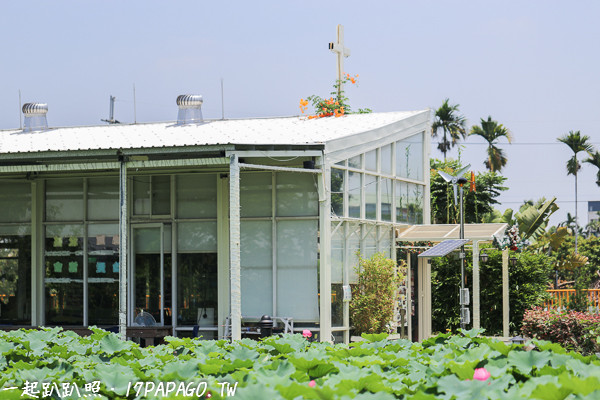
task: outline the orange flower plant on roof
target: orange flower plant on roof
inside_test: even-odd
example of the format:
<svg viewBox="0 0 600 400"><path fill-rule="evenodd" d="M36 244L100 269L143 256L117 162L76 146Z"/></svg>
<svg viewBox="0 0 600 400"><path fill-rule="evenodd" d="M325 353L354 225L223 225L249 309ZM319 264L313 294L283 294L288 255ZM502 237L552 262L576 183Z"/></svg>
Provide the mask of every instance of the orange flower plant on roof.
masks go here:
<svg viewBox="0 0 600 400"><path fill-rule="evenodd" d="M308 119L315 119L332 116L336 117L340 117L346 114L352 113L349 105L348 104L348 99L345 95L342 89L344 83L356 84L358 81L358 75L351 76L347 72L342 80L337 80L330 98L321 98L320 96L312 95L304 99L304 98L300 100L300 108L302 115L306 112L309 102L311 102L315 111L315 115L308 116ZM367 109L360 109L355 113L370 113L371 109L365 108Z"/></svg>

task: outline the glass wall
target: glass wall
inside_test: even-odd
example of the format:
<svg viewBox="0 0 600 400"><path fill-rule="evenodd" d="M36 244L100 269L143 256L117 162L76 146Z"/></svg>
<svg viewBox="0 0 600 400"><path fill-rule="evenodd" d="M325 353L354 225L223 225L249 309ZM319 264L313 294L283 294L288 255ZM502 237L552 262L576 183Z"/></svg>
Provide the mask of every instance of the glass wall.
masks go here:
<svg viewBox="0 0 600 400"><path fill-rule="evenodd" d="M11 181L0 193L0 325L31 325L31 320L31 188L31 184L27 182L17 182Z"/></svg>
<svg viewBox="0 0 600 400"><path fill-rule="evenodd" d="M242 316L247 317L259 317L265 314L275 315L281 317L292 317L296 321L318 322L317 248L318 244L318 199L316 177L311 174L290 173L249 172L241 175L240 189L241 209L241 267L242 289Z"/></svg>
<svg viewBox="0 0 600 400"><path fill-rule="evenodd" d="M331 200L332 214L337 217L343 217L395 223L417 224L422 223L423 219L424 200L423 195L425 186L423 157L424 133L420 133L397 142L389 144L335 164L331 170Z"/></svg>

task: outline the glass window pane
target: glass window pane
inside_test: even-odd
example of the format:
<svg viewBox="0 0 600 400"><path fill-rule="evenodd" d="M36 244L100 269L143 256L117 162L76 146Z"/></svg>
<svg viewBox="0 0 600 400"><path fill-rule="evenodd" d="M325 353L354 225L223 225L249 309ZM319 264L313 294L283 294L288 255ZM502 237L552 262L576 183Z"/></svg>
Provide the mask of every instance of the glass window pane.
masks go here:
<svg viewBox="0 0 600 400"><path fill-rule="evenodd" d="M334 164L337 165L342 166L346 166L346 160L341 160L343 161L340 161Z"/></svg>
<svg viewBox="0 0 600 400"><path fill-rule="evenodd" d="M171 211L170 205L171 197L171 181L170 176L153 176L151 184L152 184L152 215L170 215Z"/></svg>
<svg viewBox="0 0 600 400"><path fill-rule="evenodd" d="M83 180L78 178L76 179L54 179L46 181L46 221L74 221L83 220Z"/></svg>
<svg viewBox="0 0 600 400"><path fill-rule="evenodd" d="M318 293L317 280L317 221L279 221L277 225L277 316L291 317L299 321L318 321L319 317L317 293Z"/></svg>
<svg viewBox="0 0 600 400"><path fill-rule="evenodd" d="M217 218L217 178L215 174L198 174L196 175L180 175L176 177L177 213L178 218Z"/></svg>
<svg viewBox="0 0 600 400"><path fill-rule="evenodd" d="M366 231L364 243L364 248L362 252L362 258L369 258L373 256L377 251L377 242L376 227L372 225L365 225L363 229L367 230Z"/></svg>
<svg viewBox="0 0 600 400"><path fill-rule="evenodd" d="M131 178L133 181L133 209L135 215L151 215L150 202L150 176L134 176Z"/></svg>
<svg viewBox="0 0 600 400"><path fill-rule="evenodd" d="M9 184L5 184L0 192L0 222L27 222L31 220L31 184L28 182L12 182Z"/></svg>
<svg viewBox="0 0 600 400"><path fill-rule="evenodd" d="M358 275L355 268L358 268L359 264L358 252L360 251L360 241L359 237L360 231L360 227L356 225L356 230L350 236L348 240L349 252L349 258L348 262L349 268L349 283L354 284L358 283Z"/></svg>
<svg viewBox="0 0 600 400"><path fill-rule="evenodd" d="M83 325L83 242L84 238L83 225L51 225L46 227L45 244L45 285L46 307L46 325Z"/></svg>
<svg viewBox="0 0 600 400"><path fill-rule="evenodd" d="M178 325L197 325L200 327L210 327L217 326L218 293L217 272L217 253L186 253L184 254L178 254L178 261L177 265L178 273Z"/></svg>
<svg viewBox="0 0 600 400"><path fill-rule="evenodd" d="M177 238L179 251L192 251L217 252L217 221L209 221L207 222L181 222L177 224L178 231Z"/></svg>
<svg viewBox="0 0 600 400"><path fill-rule="evenodd" d="M316 184L316 175L305 173L287 173L283 172L276 174L276 202L277 216L318 216L318 196Z"/></svg>
<svg viewBox="0 0 600 400"><path fill-rule="evenodd" d="M1 309L0 318L0 324L11 325L31 325L31 237L29 234L23 235L12 234L8 235L3 232L0 237L0 305Z"/></svg>
<svg viewBox="0 0 600 400"><path fill-rule="evenodd" d="M118 177L104 177L100 178L88 178L88 220L119 220L119 181Z"/></svg>
<svg viewBox="0 0 600 400"><path fill-rule="evenodd" d="M365 154L365 169L370 171L377 172L377 163L376 150L372 150L366 153Z"/></svg>
<svg viewBox="0 0 600 400"><path fill-rule="evenodd" d="M348 192L348 207L349 217L356 218L361 218L362 189L361 176L362 174L350 171L349 173Z"/></svg>
<svg viewBox="0 0 600 400"><path fill-rule="evenodd" d="M340 216L344 216L343 209L344 209L343 204L344 178L345 171L338 169L333 168L331 172L331 203L332 211L335 215Z"/></svg>
<svg viewBox="0 0 600 400"><path fill-rule="evenodd" d="M392 221L392 180L385 178L381 178L381 219L384 221Z"/></svg>
<svg viewBox="0 0 600 400"><path fill-rule="evenodd" d="M424 167L423 162L423 133L419 133L403 140L396 142L396 176L419 180L423 180L423 172Z"/></svg>
<svg viewBox="0 0 600 400"><path fill-rule="evenodd" d="M340 226L336 232L332 235L331 244L331 283L343 283L343 271L344 251L344 247L343 226ZM332 232L336 228L337 224L332 224Z"/></svg>
<svg viewBox="0 0 600 400"><path fill-rule="evenodd" d="M376 208L377 204L377 177L372 175L365 174L365 205L366 207L365 211L365 215L366 219L376 220L377 216L377 212Z"/></svg>
<svg viewBox="0 0 600 400"><path fill-rule="evenodd" d="M391 144L389 145L384 146L380 149L381 167L381 171L383 174L392 175L392 148Z"/></svg>
<svg viewBox="0 0 600 400"><path fill-rule="evenodd" d="M406 182L397 181L395 182L396 192L396 222L401 223L408 223L408 187Z"/></svg>
<svg viewBox="0 0 600 400"><path fill-rule="evenodd" d="M332 297L331 302L331 322L333 327L343 327L343 285L340 283L333 283L331 286L331 293Z"/></svg>
<svg viewBox="0 0 600 400"><path fill-rule="evenodd" d="M379 237L378 244L379 252L384 254L384 256L389 258L391 253L392 237L392 233L390 229L383 226L379 227Z"/></svg>
<svg viewBox="0 0 600 400"><path fill-rule="evenodd" d="M134 246L136 253L149 253L154 254L160 252L160 235L157 233L158 227L150 227L148 228L136 228L134 231ZM165 224L163 226L164 235L163 244L165 252L171 252L171 247L172 238L171 225Z"/></svg>
<svg viewBox="0 0 600 400"><path fill-rule="evenodd" d="M88 325L116 325L118 321L119 266L119 224L94 224L88 226Z"/></svg>
<svg viewBox="0 0 600 400"><path fill-rule="evenodd" d="M270 217L272 214L272 173L242 173L240 181L240 193L241 217Z"/></svg>
<svg viewBox="0 0 600 400"><path fill-rule="evenodd" d="M362 154L361 154L348 159L348 166L352 168L361 169L362 169Z"/></svg>
<svg viewBox="0 0 600 400"><path fill-rule="evenodd" d="M423 186L415 184L408 184L408 222L411 224L421 224L423 220Z"/></svg>
<svg viewBox="0 0 600 400"><path fill-rule="evenodd" d="M272 239L272 225L271 221L241 221L241 277L242 303L242 313L244 316L259 317L266 314L271 315L273 311L273 283L272 266L273 262Z"/></svg>

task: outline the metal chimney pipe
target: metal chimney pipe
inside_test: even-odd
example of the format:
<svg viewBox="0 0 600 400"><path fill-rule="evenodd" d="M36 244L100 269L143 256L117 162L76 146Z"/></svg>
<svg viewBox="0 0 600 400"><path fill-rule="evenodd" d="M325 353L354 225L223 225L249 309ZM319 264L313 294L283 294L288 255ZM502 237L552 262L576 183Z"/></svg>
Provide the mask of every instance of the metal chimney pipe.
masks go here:
<svg viewBox="0 0 600 400"><path fill-rule="evenodd" d="M25 132L44 131L48 129L46 115L48 111L48 105L45 103L27 103L22 106L22 111L24 115L24 126L23 131Z"/></svg>
<svg viewBox="0 0 600 400"><path fill-rule="evenodd" d="M203 122L201 107L203 103L203 99L201 95L195 95L188 94L184 95L177 96L177 104L179 107L177 125L198 124L202 124Z"/></svg>

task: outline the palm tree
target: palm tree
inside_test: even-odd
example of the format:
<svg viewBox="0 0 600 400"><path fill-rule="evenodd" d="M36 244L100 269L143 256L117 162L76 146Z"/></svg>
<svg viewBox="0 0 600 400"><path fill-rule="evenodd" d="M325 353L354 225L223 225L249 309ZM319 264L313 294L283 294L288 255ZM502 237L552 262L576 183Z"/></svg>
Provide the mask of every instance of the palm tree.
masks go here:
<svg viewBox="0 0 600 400"><path fill-rule="evenodd" d="M574 155L567 162L567 169L568 175L571 174L575 176L575 254L577 254L578 236L578 222L577 199L577 173L581 166L577 159L577 154L582 151L590 153L592 150L592 146L589 142L589 136L581 135L580 131L571 131L566 135L558 138L558 141L565 144L573 151Z"/></svg>
<svg viewBox="0 0 600 400"><path fill-rule="evenodd" d="M504 151L496 146L497 140L503 137L507 138L508 142L512 143L512 136L508 129L492 119L489 115L487 121L482 118L481 121L481 126L474 125L471 129L470 136L475 135L482 137L488 142L488 150L487 148L488 157L484 164L489 171L498 172L506 165L507 161Z"/></svg>
<svg viewBox="0 0 600 400"><path fill-rule="evenodd" d="M598 167L596 184L600 187L600 153L599 151L595 151L595 152L590 154L590 158L589 158L583 161L590 164L591 164L597 167L597 169Z"/></svg>
<svg viewBox="0 0 600 400"><path fill-rule="evenodd" d="M449 150L456 145L459 140L466 137L465 123L466 121L465 117L459 114L458 104L454 105L449 105L449 99L447 98L440 107L436 110L433 124L432 125L432 136L436 138L440 129L443 131L443 137L441 141L438 145L438 149L444 154L444 161L446 161L446 155ZM450 141L448 138L450 135Z"/></svg>

